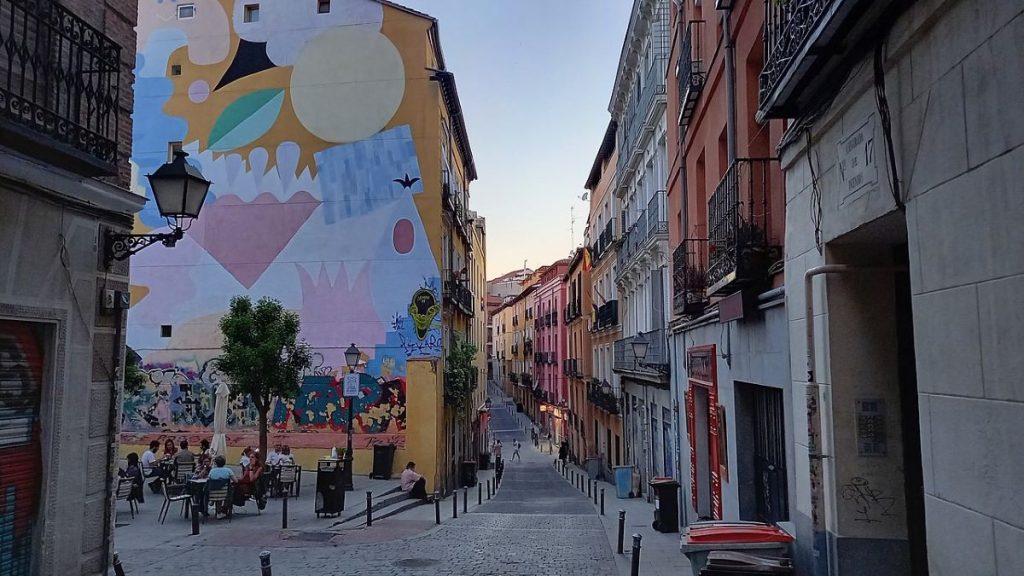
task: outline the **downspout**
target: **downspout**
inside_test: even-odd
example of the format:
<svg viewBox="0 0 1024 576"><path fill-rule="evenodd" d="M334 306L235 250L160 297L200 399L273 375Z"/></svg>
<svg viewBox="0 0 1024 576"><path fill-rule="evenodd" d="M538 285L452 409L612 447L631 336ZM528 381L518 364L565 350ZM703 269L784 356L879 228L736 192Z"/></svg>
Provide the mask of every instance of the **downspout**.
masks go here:
<svg viewBox="0 0 1024 576"><path fill-rule="evenodd" d="M735 49L731 31L731 20L732 8L722 10L722 20L721 24L725 51L724 63L725 68L727 111L726 125L728 163L730 167L737 160L737 115L736 92Z"/></svg>
<svg viewBox="0 0 1024 576"><path fill-rule="evenodd" d="M685 370L685 363L678 361L673 363L678 369L672 370L670 384L672 400L672 410L673 420L672 424L674 444L673 448L674 458L674 476L681 486L686 486L683 482L681 459L681 447L682 439L680 431L679 394L681 374L679 368L681 364ZM688 499L681 496L678 500L678 513L683 526L688 526L688 507L684 504ZM673 336L670 341L671 360L678 358L676 343L680 337L685 338L682 332ZM685 497L686 488L682 490Z"/></svg>
<svg viewBox="0 0 1024 576"><path fill-rule="evenodd" d="M908 269L904 266L888 266L866 267L833 264L820 266L809 269L805 272L804 279L807 381L805 394L808 434L809 481L811 490L812 524L814 532L813 545L815 561L815 574L827 574L835 564L832 549L827 543L824 510L825 493L822 461L833 456L823 453L821 442L822 418L820 388L816 378L816 355L815 346L813 280L815 276L829 274L856 273L889 273L904 272ZM822 558L825 562L824 566L818 565ZM829 502L833 507L836 502Z"/></svg>
<svg viewBox="0 0 1024 576"><path fill-rule="evenodd" d="M119 300L115 297L115 336L112 357L112 369L110 375L110 398L108 410L107 487L104 528L107 536L112 539L104 547L103 558L104 571L112 563L111 553L113 545L112 538L114 529L113 523L116 492L114 486L118 476L114 471L116 467L116 448L117 443L119 387L119 371L123 373L122 361L125 351L121 346L124 318L124 308L119 305Z"/></svg>

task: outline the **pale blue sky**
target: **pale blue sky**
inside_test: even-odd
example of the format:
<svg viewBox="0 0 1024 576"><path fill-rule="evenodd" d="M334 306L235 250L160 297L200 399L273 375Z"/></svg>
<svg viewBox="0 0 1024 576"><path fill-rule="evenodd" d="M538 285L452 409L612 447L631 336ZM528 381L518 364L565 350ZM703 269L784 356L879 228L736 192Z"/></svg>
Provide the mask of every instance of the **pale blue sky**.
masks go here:
<svg viewBox="0 0 1024 576"><path fill-rule="evenodd" d="M568 255L570 249L570 206L576 206L575 240L580 244L589 206L579 198L609 120L607 109L632 0L397 0L402 4L437 17L447 68L455 73L479 177L471 187L471 207L487 219L487 270L489 278L522 266L524 258L531 269Z"/></svg>

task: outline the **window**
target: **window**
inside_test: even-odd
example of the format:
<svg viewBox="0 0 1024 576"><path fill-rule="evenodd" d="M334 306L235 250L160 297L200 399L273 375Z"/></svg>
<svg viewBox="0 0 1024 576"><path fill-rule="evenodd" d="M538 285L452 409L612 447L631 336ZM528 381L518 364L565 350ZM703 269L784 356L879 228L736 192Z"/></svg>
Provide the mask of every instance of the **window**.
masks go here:
<svg viewBox="0 0 1024 576"><path fill-rule="evenodd" d="M173 141L168 143L168 161L172 161L175 153L182 150L182 142L178 141Z"/></svg>
<svg viewBox="0 0 1024 576"><path fill-rule="evenodd" d="M249 4L243 6L243 21L247 23L253 23L259 21L259 13L260 11L259 4Z"/></svg>
<svg viewBox="0 0 1024 576"><path fill-rule="evenodd" d="M177 6L177 19L182 20L187 19L191 19L195 17L195 5L190 3L191 4L182 4Z"/></svg>
<svg viewBox="0 0 1024 576"><path fill-rule="evenodd" d="M172 335L172 325L161 325L160 329L162 338L170 338Z"/></svg>
<svg viewBox="0 0 1024 576"><path fill-rule="evenodd" d="M331 0L318 0L317 9L318 14L325 14L330 13L331 9Z"/></svg>
<svg viewBox="0 0 1024 576"><path fill-rule="evenodd" d="M182 71L182 67L178 64L175 64L171 66L171 75L174 76L180 76Z"/></svg>

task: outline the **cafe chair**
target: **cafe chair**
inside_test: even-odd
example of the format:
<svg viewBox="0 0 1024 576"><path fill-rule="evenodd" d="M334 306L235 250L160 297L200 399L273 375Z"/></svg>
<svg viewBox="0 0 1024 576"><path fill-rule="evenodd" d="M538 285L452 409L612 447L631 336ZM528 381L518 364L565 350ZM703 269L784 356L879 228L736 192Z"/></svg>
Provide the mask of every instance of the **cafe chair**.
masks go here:
<svg viewBox="0 0 1024 576"><path fill-rule="evenodd" d="M128 501L131 517L133 520L135 514L138 510L138 503L132 496L134 486L131 478L120 478L117 485L116 494L116 500L121 501Z"/></svg>
<svg viewBox="0 0 1024 576"><path fill-rule="evenodd" d="M214 515L216 518L216 511L223 506L228 510L227 516L230 522L233 515L233 507L224 506L232 504L230 490L230 483L226 481L217 482L213 481L208 481L207 488L207 502L213 505L215 510Z"/></svg>
<svg viewBox="0 0 1024 576"><path fill-rule="evenodd" d="M164 524L169 509L173 503L181 502L182 506L181 515L186 516L191 504L192 499L190 494L182 493L171 495L168 491L167 483L164 483L162 489L164 497L164 501L159 514L160 523Z"/></svg>
<svg viewBox="0 0 1024 576"><path fill-rule="evenodd" d="M179 483L185 483L192 476L195 470L195 463L186 463L182 462L177 464L176 471L176 478Z"/></svg>
<svg viewBox="0 0 1024 576"><path fill-rule="evenodd" d="M293 486L297 480L297 467L294 465L283 465L280 466L277 478L277 491L279 495L286 490L291 494Z"/></svg>

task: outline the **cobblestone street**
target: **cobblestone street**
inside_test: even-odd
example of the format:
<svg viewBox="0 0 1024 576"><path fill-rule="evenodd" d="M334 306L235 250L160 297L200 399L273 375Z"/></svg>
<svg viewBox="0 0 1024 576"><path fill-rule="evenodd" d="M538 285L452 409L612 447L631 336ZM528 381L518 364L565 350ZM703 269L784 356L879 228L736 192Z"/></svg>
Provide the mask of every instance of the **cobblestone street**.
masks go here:
<svg viewBox="0 0 1024 576"><path fill-rule="evenodd" d="M434 527L431 507L417 509L416 520L401 520L405 515L376 522L371 529L341 531L311 530L290 533L268 527L267 520L279 521L274 500L261 518L237 515L232 523L218 522L205 525L199 537L186 536L185 522L172 512L163 528L152 520L154 514L136 519L132 526L119 528L116 545L128 576L141 576L213 572L223 576L251 576L259 574L258 553L269 549L275 575L320 574L385 575L430 574L518 575L611 575L619 573L599 516L587 498L564 481L554 469L549 458L524 445L521 462L510 462L512 438L524 439L513 416L501 409L493 410L492 428L505 445L505 478L496 496L463 516L452 520L450 499L443 502L443 525ZM390 534L385 542L350 544L345 542L364 541L369 533ZM146 506L147 510L160 506L155 496ZM403 538L402 532L415 533Z"/></svg>

